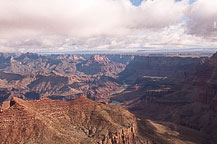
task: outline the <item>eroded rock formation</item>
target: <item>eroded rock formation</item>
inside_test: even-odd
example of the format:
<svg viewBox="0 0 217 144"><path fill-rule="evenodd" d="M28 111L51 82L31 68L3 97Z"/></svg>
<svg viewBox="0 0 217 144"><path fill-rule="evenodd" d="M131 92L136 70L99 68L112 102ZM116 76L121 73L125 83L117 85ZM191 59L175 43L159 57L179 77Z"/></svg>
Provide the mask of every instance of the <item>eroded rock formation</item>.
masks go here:
<svg viewBox="0 0 217 144"><path fill-rule="evenodd" d="M120 107L121 106L107 105L92 101L83 96L70 102L61 101L57 100L52 100L47 98L39 100L31 101L25 101L15 97L10 101L10 108L3 110L0 114L0 143L88 143L111 144L115 144L121 143L125 144L132 143L137 143L142 142L142 139L139 139L136 119L134 115Z"/></svg>
<svg viewBox="0 0 217 144"><path fill-rule="evenodd" d="M106 56L102 55L94 55L91 57L86 61L85 61L82 63L77 64L77 69L80 71L85 73L86 74L92 75L100 73L103 73L109 76L115 76L119 73L124 70L125 66L124 64L110 61Z"/></svg>

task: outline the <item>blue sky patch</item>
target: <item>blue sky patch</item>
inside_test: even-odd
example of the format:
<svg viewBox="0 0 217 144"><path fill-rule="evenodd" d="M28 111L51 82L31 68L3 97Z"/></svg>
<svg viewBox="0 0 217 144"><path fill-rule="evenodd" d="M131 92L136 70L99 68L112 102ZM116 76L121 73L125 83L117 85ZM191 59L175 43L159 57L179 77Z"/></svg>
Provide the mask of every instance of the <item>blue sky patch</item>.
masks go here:
<svg viewBox="0 0 217 144"><path fill-rule="evenodd" d="M143 0L130 0L131 2L134 6L138 6L141 5L141 4ZM189 0L189 4L192 4L198 0ZM177 2L183 1L181 0L174 0Z"/></svg>
<svg viewBox="0 0 217 144"><path fill-rule="evenodd" d="M134 6L138 6L141 5L141 4L143 0L130 0L131 2Z"/></svg>
<svg viewBox="0 0 217 144"><path fill-rule="evenodd" d="M198 0L189 0L189 4L191 4L197 1Z"/></svg>

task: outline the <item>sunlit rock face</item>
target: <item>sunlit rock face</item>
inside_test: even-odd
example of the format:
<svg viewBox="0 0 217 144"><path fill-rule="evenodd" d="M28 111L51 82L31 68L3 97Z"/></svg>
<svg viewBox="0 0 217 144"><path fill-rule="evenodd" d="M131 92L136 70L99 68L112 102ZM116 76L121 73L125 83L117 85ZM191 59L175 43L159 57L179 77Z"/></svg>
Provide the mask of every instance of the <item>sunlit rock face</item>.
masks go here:
<svg viewBox="0 0 217 144"><path fill-rule="evenodd" d="M7 109L3 109L0 114L0 143L86 143L98 143L102 144L125 143L144 143L149 140L144 141L139 138L136 119L133 114L124 109L119 106L106 105L101 103L95 102L88 99L81 95L81 97L70 102L61 101L57 101L46 98L41 100L29 101L25 101L15 97L10 101L10 105Z"/></svg>

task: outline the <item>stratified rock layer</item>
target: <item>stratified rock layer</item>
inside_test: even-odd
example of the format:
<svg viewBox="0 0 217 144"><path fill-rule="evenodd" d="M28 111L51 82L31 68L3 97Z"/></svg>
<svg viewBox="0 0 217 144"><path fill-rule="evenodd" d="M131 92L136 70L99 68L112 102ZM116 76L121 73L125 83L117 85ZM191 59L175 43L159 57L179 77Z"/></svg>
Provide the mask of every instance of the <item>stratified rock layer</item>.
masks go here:
<svg viewBox="0 0 217 144"><path fill-rule="evenodd" d="M15 97L10 101L10 106L8 109L4 109L0 114L0 143L61 143L89 143L110 144L121 143L125 144L132 143L142 143L142 141L138 139L137 135L137 126L135 117L130 113L119 106L107 105L100 103L92 101L83 96L70 102L61 101L53 100L46 98L41 100L29 101L25 101Z"/></svg>

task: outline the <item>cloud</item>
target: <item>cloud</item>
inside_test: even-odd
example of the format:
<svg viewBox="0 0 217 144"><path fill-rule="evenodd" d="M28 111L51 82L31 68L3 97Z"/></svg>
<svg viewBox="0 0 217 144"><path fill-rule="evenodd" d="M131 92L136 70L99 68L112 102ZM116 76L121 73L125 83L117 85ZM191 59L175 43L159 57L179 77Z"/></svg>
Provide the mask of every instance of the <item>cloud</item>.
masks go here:
<svg viewBox="0 0 217 144"><path fill-rule="evenodd" d="M64 52L77 51L102 50L125 51L148 50L160 50L177 49L181 50L187 48L213 48L217 46L217 41L208 40L198 36L186 33L187 30L186 23L181 23L177 25L172 25L161 29L157 29L153 30L147 29L139 33L136 32L130 35L106 36L79 37L57 36L41 36L36 38L21 40L0 41L0 45L4 47L6 51L10 50L12 52Z"/></svg>
<svg viewBox="0 0 217 144"><path fill-rule="evenodd" d="M0 36L5 38L44 35L59 35L82 36L102 35L123 34L130 33L132 29L157 28L166 26L178 22L183 15L185 9L187 4L186 2L176 2L173 0L151 0L143 1L139 7L133 6L129 0L65 0L15 0L0 0Z"/></svg>
<svg viewBox="0 0 217 144"><path fill-rule="evenodd" d="M184 0L180 2L176 2L173 0L146 0L148 1L143 1L140 7L138 8L131 9L131 12L129 13L130 17L130 21L133 22L132 26L134 26L136 28L140 28L144 29L151 28L160 28L168 26L172 24L175 24L179 22L183 17L188 7L189 6L187 1L185 0Z"/></svg>
<svg viewBox="0 0 217 144"><path fill-rule="evenodd" d="M64 52L76 50L126 50L131 51L141 49L188 48L199 47L217 47L216 37L217 9L216 11L217 4L216 0L204 1L206 0L190 0L191 5L189 5L189 0L183 0L179 1L171 0L143 0L139 6L135 6L128 0L40 0L0 0L0 51L21 52Z"/></svg>
<svg viewBox="0 0 217 144"><path fill-rule="evenodd" d="M206 38L210 39L211 38L216 38L217 36L217 30L216 26L217 18L217 1L215 0L208 0L210 1L204 0L197 0L189 9L188 14L187 12L188 22L188 32L191 34L197 35Z"/></svg>

